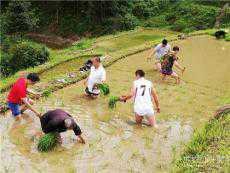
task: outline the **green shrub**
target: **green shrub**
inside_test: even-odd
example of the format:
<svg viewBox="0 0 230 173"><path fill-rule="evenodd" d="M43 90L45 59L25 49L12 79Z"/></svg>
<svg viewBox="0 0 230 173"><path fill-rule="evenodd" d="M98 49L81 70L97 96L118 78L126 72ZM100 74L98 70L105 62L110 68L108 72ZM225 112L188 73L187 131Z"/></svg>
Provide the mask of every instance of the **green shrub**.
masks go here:
<svg viewBox="0 0 230 173"><path fill-rule="evenodd" d="M225 41L230 41L230 33L228 33L225 37Z"/></svg>
<svg viewBox="0 0 230 173"><path fill-rule="evenodd" d="M21 41L11 46L7 52L2 53L0 65L2 74L6 77L7 76L11 75L18 71L22 69L25 69L29 67L33 67L44 63L49 60L49 53L48 49L44 46L30 42L26 41Z"/></svg>
<svg viewBox="0 0 230 173"><path fill-rule="evenodd" d="M137 18L133 15L129 13L127 13L123 18L122 16L120 21L121 27L121 29L126 30L134 29L137 25L138 27L139 22Z"/></svg>
<svg viewBox="0 0 230 173"><path fill-rule="evenodd" d="M23 32L28 31L34 30L37 26L39 21L39 19L36 13L34 8L31 8L31 2L27 1L10 1L8 5L4 14L3 15L5 16L7 24L4 26L8 26L5 28L7 33Z"/></svg>
<svg viewBox="0 0 230 173"><path fill-rule="evenodd" d="M12 61L12 55L4 52L1 52L0 59L0 71L2 76L1 77L9 76L9 75L14 73L14 70L10 65Z"/></svg>

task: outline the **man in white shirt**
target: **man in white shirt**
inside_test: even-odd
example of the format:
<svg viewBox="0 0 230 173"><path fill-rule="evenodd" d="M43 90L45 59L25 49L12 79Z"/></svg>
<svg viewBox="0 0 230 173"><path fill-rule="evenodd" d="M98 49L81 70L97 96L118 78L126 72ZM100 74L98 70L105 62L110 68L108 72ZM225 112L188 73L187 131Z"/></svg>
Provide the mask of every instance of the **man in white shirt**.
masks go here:
<svg viewBox="0 0 230 173"><path fill-rule="evenodd" d="M161 58L168 53L169 53L169 52L171 48L166 39L164 39L163 38L162 43L158 44L155 48L151 48L148 56L148 60L150 60L153 54L155 54L155 64L156 68L160 73L161 69Z"/></svg>
<svg viewBox="0 0 230 173"><path fill-rule="evenodd" d="M97 87L96 89L96 84L100 84L105 82L106 78L106 73L104 68L100 61L100 57L94 57L92 60L92 66L91 68L89 77L86 80L85 84L87 84L87 86L85 90L87 96L97 97L100 93L100 91Z"/></svg>
<svg viewBox="0 0 230 173"><path fill-rule="evenodd" d="M159 104L158 99L155 88L153 86L152 82L144 78L145 74L146 73L142 70L138 70L135 72L136 78L136 79L133 84L132 91L131 89L131 94L127 96L121 96L120 100L125 102L129 99L133 98L134 100L134 110L136 122L137 124L141 124L144 116L146 116L147 119L149 124L147 125L154 126L156 129L157 127L152 101L154 100L156 107L157 112L160 112L160 108Z"/></svg>

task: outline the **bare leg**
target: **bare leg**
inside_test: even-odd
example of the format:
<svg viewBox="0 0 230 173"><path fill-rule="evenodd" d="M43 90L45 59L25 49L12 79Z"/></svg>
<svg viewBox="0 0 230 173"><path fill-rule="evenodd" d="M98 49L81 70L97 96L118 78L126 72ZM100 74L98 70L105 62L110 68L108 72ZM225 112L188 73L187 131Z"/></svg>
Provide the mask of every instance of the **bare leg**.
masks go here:
<svg viewBox="0 0 230 173"><path fill-rule="evenodd" d="M156 123L156 120L154 115L152 116L148 116L147 119L150 127L151 126L152 126L156 128L157 130L158 126Z"/></svg>
<svg viewBox="0 0 230 173"><path fill-rule="evenodd" d="M19 116L18 114L15 118L16 121L20 121L22 118L21 113Z"/></svg>
<svg viewBox="0 0 230 173"><path fill-rule="evenodd" d="M157 69L160 73L161 69L161 65L160 61L157 61L156 64Z"/></svg>
<svg viewBox="0 0 230 173"><path fill-rule="evenodd" d="M176 81L176 84L179 84L180 83L180 79L178 75L176 75L178 74L173 71L171 75Z"/></svg>
<svg viewBox="0 0 230 173"><path fill-rule="evenodd" d="M144 116L140 116L137 114L135 114L135 119L136 123L140 125L142 123L143 117Z"/></svg>
<svg viewBox="0 0 230 173"><path fill-rule="evenodd" d="M162 74L162 80L163 82L166 78L166 75L164 74Z"/></svg>

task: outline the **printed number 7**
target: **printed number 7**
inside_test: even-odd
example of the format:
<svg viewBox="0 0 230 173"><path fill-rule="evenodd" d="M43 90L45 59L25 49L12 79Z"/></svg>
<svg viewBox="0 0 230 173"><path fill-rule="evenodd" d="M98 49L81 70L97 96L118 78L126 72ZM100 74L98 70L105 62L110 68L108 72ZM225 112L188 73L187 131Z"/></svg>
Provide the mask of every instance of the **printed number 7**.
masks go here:
<svg viewBox="0 0 230 173"><path fill-rule="evenodd" d="M146 86L145 85L141 85L141 88L143 88L142 96L144 96L146 88Z"/></svg>

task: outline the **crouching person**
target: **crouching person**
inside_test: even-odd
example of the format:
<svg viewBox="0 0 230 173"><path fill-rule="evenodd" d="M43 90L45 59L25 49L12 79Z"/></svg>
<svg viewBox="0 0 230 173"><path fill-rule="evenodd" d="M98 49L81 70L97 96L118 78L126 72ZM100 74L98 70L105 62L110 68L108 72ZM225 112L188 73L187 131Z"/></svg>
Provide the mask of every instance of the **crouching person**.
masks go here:
<svg viewBox="0 0 230 173"><path fill-rule="evenodd" d="M27 93L31 93L31 94L36 96L38 97L40 96L36 94L31 91L28 91L27 88L29 85L33 85L40 80L38 75L35 73L29 73L26 78L22 77L20 78L16 81L11 89L7 98L8 106L16 120L17 121L21 119L21 116L26 109L30 109L32 111L37 115L41 115L40 114L37 110L32 107L33 101L27 98Z"/></svg>
<svg viewBox="0 0 230 173"><path fill-rule="evenodd" d="M80 142L84 144L85 142L85 141L81 135L82 133L80 128L74 120L73 117L66 112L60 109L54 109L56 110L49 111L43 115L42 116L38 116L40 119L42 131L45 133L55 132L59 133L64 132L68 130L73 130L76 136L79 138ZM61 142L60 134L59 137L59 138Z"/></svg>
<svg viewBox="0 0 230 173"><path fill-rule="evenodd" d="M105 82L106 78L106 73L104 68L102 64L101 65L100 57L94 57L92 60L92 64L93 64L91 68L89 77L86 79L85 83L87 86L85 90L86 95L92 97L92 98L96 98L100 93L100 91L97 87L97 84L100 84Z"/></svg>

